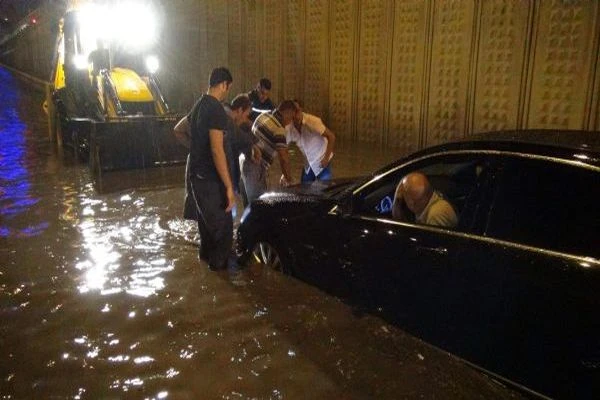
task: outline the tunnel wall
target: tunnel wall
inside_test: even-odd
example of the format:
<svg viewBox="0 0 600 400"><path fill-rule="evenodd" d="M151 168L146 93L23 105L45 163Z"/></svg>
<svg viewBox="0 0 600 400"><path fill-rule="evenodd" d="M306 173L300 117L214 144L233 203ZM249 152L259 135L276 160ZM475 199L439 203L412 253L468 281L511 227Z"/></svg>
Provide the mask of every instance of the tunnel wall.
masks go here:
<svg viewBox="0 0 600 400"><path fill-rule="evenodd" d="M520 128L559 128L600 130L600 65L599 61L600 23L600 2L592 0L371 0L163 0L159 4L163 18L163 41L160 53L162 63L159 77L172 105L180 111L187 111L197 96L206 89L207 76L213 67L223 65L230 67L234 77L233 95L251 89L260 77L269 77L273 83L272 96L276 102L290 97L303 99L307 110L321 116L342 141L408 152L426 146L484 131ZM12 62L40 76L49 65L30 66L27 60L35 53L45 53L52 40L40 37L46 29L39 26L37 36L25 39L28 44Z"/></svg>
<svg viewBox="0 0 600 400"><path fill-rule="evenodd" d="M286 0L230 0L174 1L168 6L178 18L169 30L195 52L183 56L186 82L197 82L197 87L202 88L210 68L222 64L230 67L235 79L233 93L252 88L260 77L267 76L273 81L273 99L278 100L291 97L303 98L307 110L322 116L333 130L344 140L407 151L484 131L521 128L559 128L600 130L599 81L600 2L587 0L480 0Z"/></svg>
<svg viewBox="0 0 600 400"><path fill-rule="evenodd" d="M19 22L13 34L0 45L0 61L38 79L49 81L53 65L58 27L58 23L66 8L66 2L58 0L44 2L40 8L34 11ZM36 23L31 22L35 18Z"/></svg>

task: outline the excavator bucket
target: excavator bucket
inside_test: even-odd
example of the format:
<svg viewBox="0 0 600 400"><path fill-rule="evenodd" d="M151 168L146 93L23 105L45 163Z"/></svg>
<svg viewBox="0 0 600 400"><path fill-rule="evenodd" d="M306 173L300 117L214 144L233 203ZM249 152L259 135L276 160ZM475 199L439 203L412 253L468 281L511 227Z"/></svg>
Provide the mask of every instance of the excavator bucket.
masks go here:
<svg viewBox="0 0 600 400"><path fill-rule="evenodd" d="M89 135L89 161L91 170L97 175L101 175L104 171L144 168L184 163L189 151L177 141L173 133L173 128L181 116L170 115L168 116L128 117L107 120L103 122L94 121Z"/></svg>

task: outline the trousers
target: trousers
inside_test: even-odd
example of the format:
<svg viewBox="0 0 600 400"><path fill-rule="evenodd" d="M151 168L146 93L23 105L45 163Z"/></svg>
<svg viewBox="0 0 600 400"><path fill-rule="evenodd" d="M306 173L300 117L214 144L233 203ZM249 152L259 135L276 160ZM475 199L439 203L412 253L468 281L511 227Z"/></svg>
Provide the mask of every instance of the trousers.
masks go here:
<svg viewBox="0 0 600 400"><path fill-rule="evenodd" d="M309 168L308 174L304 168L302 170L300 182L302 183L308 183L313 182L316 180L324 181L331 180L332 176L331 168L331 163L318 174L320 175L315 175L312 169Z"/></svg>
<svg viewBox="0 0 600 400"><path fill-rule="evenodd" d="M255 163L249 158L245 158L241 155L240 159L241 169L241 177L246 199L244 206L248 205L252 201L267 191L267 185L268 169L261 163Z"/></svg>
<svg viewBox="0 0 600 400"><path fill-rule="evenodd" d="M208 263L210 269L216 270L227 268L227 262L232 249L233 235L233 222L231 212L225 212L227 202L225 189L222 183L218 181L202 178L196 175L192 175L190 181L192 192L196 206L198 226L201 241L199 251L200 258Z"/></svg>

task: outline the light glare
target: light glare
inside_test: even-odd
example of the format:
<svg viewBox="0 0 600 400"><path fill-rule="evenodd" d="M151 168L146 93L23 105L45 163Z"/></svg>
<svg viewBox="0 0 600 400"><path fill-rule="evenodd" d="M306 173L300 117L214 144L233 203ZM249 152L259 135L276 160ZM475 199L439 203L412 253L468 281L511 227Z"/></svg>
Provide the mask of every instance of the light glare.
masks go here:
<svg viewBox="0 0 600 400"><path fill-rule="evenodd" d="M76 68L81 70L89 68L88 67L87 57L84 55L76 55L73 60Z"/></svg>
<svg viewBox="0 0 600 400"><path fill-rule="evenodd" d="M159 61L157 57L155 56L148 56L145 61L146 61L146 66L149 73L152 74L156 73L159 67Z"/></svg>

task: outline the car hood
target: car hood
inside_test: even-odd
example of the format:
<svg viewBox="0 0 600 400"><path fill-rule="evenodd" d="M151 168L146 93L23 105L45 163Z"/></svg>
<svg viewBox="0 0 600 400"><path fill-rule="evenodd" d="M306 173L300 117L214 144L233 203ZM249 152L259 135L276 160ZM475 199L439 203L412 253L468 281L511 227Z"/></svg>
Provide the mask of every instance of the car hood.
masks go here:
<svg viewBox="0 0 600 400"><path fill-rule="evenodd" d="M338 199L345 196L358 186L364 179L363 177L354 177L352 178L340 178L327 181L317 181L306 184L299 184L270 191L261 196L260 200L264 202L280 202L299 201L303 202L308 201L315 201L331 199Z"/></svg>

